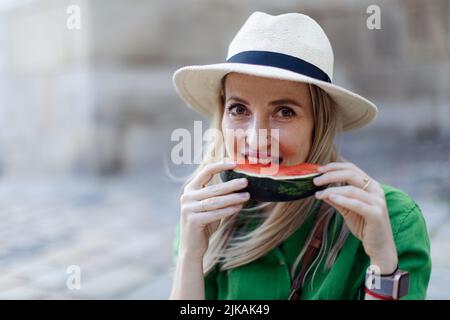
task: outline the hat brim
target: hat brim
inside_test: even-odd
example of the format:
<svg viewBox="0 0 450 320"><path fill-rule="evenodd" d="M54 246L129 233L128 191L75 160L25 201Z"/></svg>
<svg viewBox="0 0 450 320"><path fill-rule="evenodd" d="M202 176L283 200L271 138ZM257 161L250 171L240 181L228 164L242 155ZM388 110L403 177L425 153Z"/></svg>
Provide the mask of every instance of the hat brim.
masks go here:
<svg viewBox="0 0 450 320"><path fill-rule="evenodd" d="M221 79L230 72L234 72L263 77L301 82L314 84L327 92L337 106L341 114L343 121L343 130L346 131L362 127L375 119L379 110L373 103L361 96L337 85L322 81L290 71L279 68L273 67L240 63L220 63L216 64L181 67L173 74L173 82L178 93L188 106L207 117L211 117L220 105L220 93Z"/></svg>

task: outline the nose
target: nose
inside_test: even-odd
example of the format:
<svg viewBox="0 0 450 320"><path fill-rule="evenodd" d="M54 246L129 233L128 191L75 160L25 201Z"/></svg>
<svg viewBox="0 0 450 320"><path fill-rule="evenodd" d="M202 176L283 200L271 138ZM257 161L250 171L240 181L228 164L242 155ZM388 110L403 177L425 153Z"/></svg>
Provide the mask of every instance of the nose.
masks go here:
<svg viewBox="0 0 450 320"><path fill-rule="evenodd" d="M253 150L263 152L267 152L270 147L270 129L268 125L267 126L268 121L261 115L255 115L251 124L248 128L246 134L246 141L248 145L250 150Z"/></svg>

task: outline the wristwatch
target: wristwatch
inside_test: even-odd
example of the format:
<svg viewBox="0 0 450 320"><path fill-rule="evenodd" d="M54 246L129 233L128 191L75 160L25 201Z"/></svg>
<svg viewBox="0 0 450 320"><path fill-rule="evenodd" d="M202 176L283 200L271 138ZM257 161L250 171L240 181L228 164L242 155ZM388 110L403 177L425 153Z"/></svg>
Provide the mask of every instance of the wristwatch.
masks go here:
<svg viewBox="0 0 450 320"><path fill-rule="evenodd" d="M366 274L365 291L368 294L381 299L392 299L396 300L404 296L408 293L409 287L409 272L400 270L398 266L394 272L390 274L380 274L379 269L375 266L370 266L367 270Z"/></svg>

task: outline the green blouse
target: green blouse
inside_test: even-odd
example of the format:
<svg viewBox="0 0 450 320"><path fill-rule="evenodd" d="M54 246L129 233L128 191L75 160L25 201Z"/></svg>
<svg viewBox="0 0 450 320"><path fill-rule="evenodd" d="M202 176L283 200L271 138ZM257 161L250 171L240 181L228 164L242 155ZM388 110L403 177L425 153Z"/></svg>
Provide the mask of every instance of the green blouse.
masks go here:
<svg viewBox="0 0 450 320"><path fill-rule="evenodd" d="M290 270L309 233L314 222L314 214L309 214L304 223L288 238L280 245L267 253L262 257L247 264L230 270L219 271L217 267L205 276L205 298L222 300L235 299L251 300L264 299L288 299L291 285ZM431 270L430 243L424 218L418 205L404 192L391 186L380 184L384 188L394 239L399 257L399 268L410 272L410 283L409 294L402 299L425 299ZM364 285L366 269L369 265L369 258L365 253L361 242L350 233L338 255L335 262L329 270L325 268L326 255L313 277L311 272L305 280L302 292L302 299L344 299L349 300L364 299ZM336 239L342 225L343 220L340 214L336 214L328 230L328 239L334 239L327 244L327 250ZM176 228L176 235L173 245L173 258L175 263L178 251L179 241L179 224ZM313 211L318 209L319 199L313 207Z"/></svg>

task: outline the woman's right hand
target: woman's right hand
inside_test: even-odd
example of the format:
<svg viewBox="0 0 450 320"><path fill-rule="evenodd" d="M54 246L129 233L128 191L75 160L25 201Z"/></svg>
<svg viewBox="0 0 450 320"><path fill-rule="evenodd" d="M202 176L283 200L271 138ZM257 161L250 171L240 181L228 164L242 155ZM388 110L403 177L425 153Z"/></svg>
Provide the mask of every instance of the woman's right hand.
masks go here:
<svg viewBox="0 0 450 320"><path fill-rule="evenodd" d="M246 187L248 183L246 178L232 180L214 185L208 186L207 185L214 175L226 170L234 169L237 165L231 161L231 163L217 162L205 166L192 180L184 189L180 199L181 208L180 225L180 244L179 253L194 258L202 259L208 247L208 234L206 231L207 224L217 223L224 218L239 212L245 202L249 200L250 196L248 192L235 192Z"/></svg>

